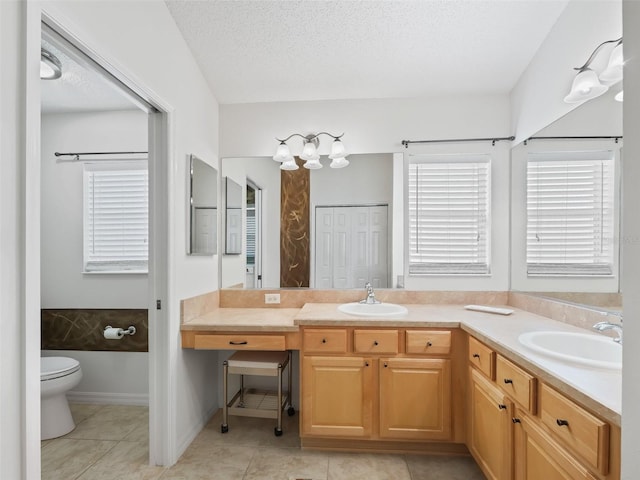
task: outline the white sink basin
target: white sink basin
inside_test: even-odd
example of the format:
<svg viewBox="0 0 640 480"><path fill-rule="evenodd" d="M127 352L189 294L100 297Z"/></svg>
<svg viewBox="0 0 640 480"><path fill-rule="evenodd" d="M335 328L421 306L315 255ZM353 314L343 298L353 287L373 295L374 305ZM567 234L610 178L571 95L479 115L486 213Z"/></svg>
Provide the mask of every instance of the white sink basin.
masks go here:
<svg viewBox="0 0 640 480"><path fill-rule="evenodd" d="M338 310L344 313L357 316L372 317L385 317L403 315L408 313L408 309L403 306L395 304L389 303L366 304L355 302L353 303L347 303L338 306Z"/></svg>
<svg viewBox="0 0 640 480"><path fill-rule="evenodd" d="M609 337L595 334L572 332L541 331L525 333L519 336L520 343L538 353L554 358L586 366L620 370L622 366L622 346Z"/></svg>

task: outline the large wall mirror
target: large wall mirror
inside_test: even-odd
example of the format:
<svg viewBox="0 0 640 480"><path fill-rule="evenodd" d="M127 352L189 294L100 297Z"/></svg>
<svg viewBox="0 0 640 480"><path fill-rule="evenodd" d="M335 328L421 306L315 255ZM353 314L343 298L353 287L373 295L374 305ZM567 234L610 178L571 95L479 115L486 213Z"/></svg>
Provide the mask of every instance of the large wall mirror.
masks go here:
<svg viewBox="0 0 640 480"><path fill-rule="evenodd" d="M622 84L612 87L606 94L586 102L534 135L533 139L512 148L511 286L512 290L616 312L621 309L620 243L621 231L620 218L621 202L620 185L622 150L622 137L622 103L613 98L622 88ZM612 263L609 270L604 269L596 275L591 272L573 272L572 276L547 274L539 275L533 267L531 257L536 251L536 244L544 244L543 234L548 239L566 229L567 225L556 227L550 224L552 218L541 211L557 208L563 193L552 193L541 184L555 182L554 175L533 172L535 168L546 167L545 159L579 159L579 164L591 171L595 163L599 179L595 191L586 191L592 173L566 170L563 175L577 174L575 181L584 183L583 192L572 197L582 196L581 207L576 203L571 208L595 208L601 211L582 220L582 226L575 224L575 233L581 228L598 229L602 234L601 244L595 245L604 259L602 263ZM580 256L583 249L587 251L594 248L594 244L576 245L569 248L545 246L546 252L540 246L540 257L554 255L559 258L565 258L569 255ZM535 139L535 137L615 137L611 138L563 138ZM533 233L534 220L528 220L529 216L539 222ZM603 180L603 175L612 175L610 181ZM610 190L610 201L602 200ZM594 163L587 159L604 159ZM527 259L527 240L530 244ZM608 164L612 169L607 172Z"/></svg>
<svg viewBox="0 0 640 480"><path fill-rule="evenodd" d="M383 288L395 287L397 282L396 269L401 267L392 263L394 220L399 223L402 213L395 215L393 201L393 154L360 154L349 156L350 165L341 169L332 169L325 165L323 169L310 171L309 191L282 191L280 165L269 157L227 158L222 160L222 175L240 187L241 222L246 228L239 238L240 253L237 257L226 256L222 258L221 288L281 288L281 196L309 195L309 204L310 288L361 288L368 279L376 286ZM348 246L359 240L371 247L358 250L359 255L349 255L355 250Z"/></svg>
<svg viewBox="0 0 640 480"><path fill-rule="evenodd" d="M190 209L189 220L190 224L188 229L189 233L188 250L188 255L213 255L217 253L217 212L218 178L216 169L194 155L190 155L190 188L189 205Z"/></svg>

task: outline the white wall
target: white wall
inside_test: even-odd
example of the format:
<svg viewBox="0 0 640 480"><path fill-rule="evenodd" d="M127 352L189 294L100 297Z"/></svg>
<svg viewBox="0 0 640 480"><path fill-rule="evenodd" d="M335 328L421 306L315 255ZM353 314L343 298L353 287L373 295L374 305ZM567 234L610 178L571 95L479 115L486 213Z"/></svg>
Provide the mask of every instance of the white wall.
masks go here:
<svg viewBox="0 0 640 480"><path fill-rule="evenodd" d="M577 104L564 103L563 98L567 95L576 72L573 68L582 66L599 43L622 37L622 16L620 0L599 0L589 1L571 0L562 13L511 93L511 106L512 128L518 143L532 135L575 108ZM608 50L603 49L591 66L599 68L608 61Z"/></svg>
<svg viewBox="0 0 640 480"><path fill-rule="evenodd" d="M640 471L640 391L640 370L636 367L640 361L640 291L640 219L637 208L640 203L640 161L640 139L637 134L640 124L640 31L637 27L640 23L640 2L626 0L623 4L624 14L624 55L627 60L624 71L624 128L625 142L623 164L623 222L622 263L625 340L623 351L622 432L622 480L636 480Z"/></svg>
<svg viewBox="0 0 640 480"><path fill-rule="evenodd" d="M509 142L498 142L494 148L487 142L464 144L412 145L406 150L401 144L401 140L501 137L510 135L510 110L508 97L499 95L457 96L414 99L382 99L221 105L221 157L250 156L272 156L278 143L273 138L284 138L292 133L306 134L311 132L326 131L336 135L344 133L343 141L349 153L358 154L402 153L407 154L434 153L489 153L492 157L492 182L493 186L492 209L492 274L487 277L443 278L406 278L405 285L408 289L507 290L509 283ZM301 153L302 142L293 140L289 143L293 155ZM319 151L322 156L328 154L331 142L321 141ZM393 163L389 155L389 169ZM333 173L327 169L326 175Z"/></svg>
<svg viewBox="0 0 640 480"><path fill-rule="evenodd" d="M70 308L123 308L146 309L148 305L148 278L146 274L83 274L83 163L59 161L53 152L148 151L147 114L139 110L130 111L53 114L42 114L41 133L41 309ZM133 399L142 404L148 403L148 352L75 352L50 351L42 354L70 356L80 361L84 379L74 389L75 398L115 403L131 403ZM118 368L104 368L107 364Z"/></svg>
<svg viewBox="0 0 640 480"><path fill-rule="evenodd" d="M83 164L79 162L66 162L56 159L53 152L140 151L148 151L147 114L139 110L131 111L57 114L46 114L42 115L41 138L42 166L41 193L41 282L42 308L148 308L147 288L148 280L145 274L83 274Z"/></svg>

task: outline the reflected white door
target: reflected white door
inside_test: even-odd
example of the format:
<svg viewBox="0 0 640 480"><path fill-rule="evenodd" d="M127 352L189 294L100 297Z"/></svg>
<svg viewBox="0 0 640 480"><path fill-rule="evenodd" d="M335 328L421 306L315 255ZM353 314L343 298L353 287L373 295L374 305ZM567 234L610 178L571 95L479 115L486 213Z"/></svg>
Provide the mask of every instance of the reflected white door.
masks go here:
<svg viewBox="0 0 640 480"><path fill-rule="evenodd" d="M194 240L193 251L195 252L216 253L217 221L216 209L207 207L194 207L194 215L193 236Z"/></svg>
<svg viewBox="0 0 640 480"><path fill-rule="evenodd" d="M388 244L387 205L373 206L316 207L315 288L339 288L343 289L363 287L369 281L374 287L383 288L388 287Z"/></svg>

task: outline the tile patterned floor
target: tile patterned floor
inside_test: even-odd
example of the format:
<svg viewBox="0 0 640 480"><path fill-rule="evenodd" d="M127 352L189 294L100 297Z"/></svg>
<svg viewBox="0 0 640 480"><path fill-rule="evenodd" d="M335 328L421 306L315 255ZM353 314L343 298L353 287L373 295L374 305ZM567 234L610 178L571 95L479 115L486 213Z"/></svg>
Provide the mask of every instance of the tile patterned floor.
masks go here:
<svg viewBox="0 0 640 480"><path fill-rule="evenodd" d="M176 464L169 468L147 466L148 452L148 410L144 407L72 404L72 413L77 425L74 431L63 437L42 442L42 480L294 480L481 480L485 478L471 458L465 457L333 453L329 452L301 451L298 433L298 415L283 418L284 435L276 438L273 433L274 420L236 417L230 417L228 434L220 434L221 412L214 415Z"/></svg>

